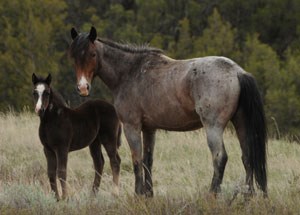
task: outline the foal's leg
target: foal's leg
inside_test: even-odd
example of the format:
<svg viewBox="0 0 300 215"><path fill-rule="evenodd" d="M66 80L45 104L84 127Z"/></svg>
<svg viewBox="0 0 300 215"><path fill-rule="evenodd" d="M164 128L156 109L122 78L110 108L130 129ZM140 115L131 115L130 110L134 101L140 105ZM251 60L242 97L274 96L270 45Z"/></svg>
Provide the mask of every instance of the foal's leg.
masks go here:
<svg viewBox="0 0 300 215"><path fill-rule="evenodd" d="M145 181L145 195L148 197L153 197L153 191L152 174L153 154L155 143L155 129L154 131L150 131L146 130L147 131L143 131L143 146L144 151L143 160L144 167Z"/></svg>
<svg viewBox="0 0 300 215"><path fill-rule="evenodd" d="M101 149L101 145L99 140L94 141L89 147L91 156L92 156L95 170L95 174L93 186L93 192L96 194L98 191L100 184L103 170L104 162L105 162L104 159Z"/></svg>
<svg viewBox="0 0 300 215"><path fill-rule="evenodd" d="M112 137L110 138L106 138L102 140L102 143L106 150L108 156L110 160L110 165L112 170L114 187L113 194L115 194L117 197L119 194L119 179L120 167L121 159L118 153L117 148L118 148L117 143L117 139L116 137Z"/></svg>
<svg viewBox="0 0 300 215"><path fill-rule="evenodd" d="M213 162L214 172L211 184L210 192L216 194L221 191L221 187L220 186L222 182L225 168L227 161L228 157L224 146L223 139L223 128L220 128L216 126L207 126L206 128L205 126L207 137L207 139L208 145L212 154L212 158Z"/></svg>
<svg viewBox="0 0 300 215"><path fill-rule="evenodd" d="M66 199L68 195L67 188L66 177L67 179L67 168L68 152L67 148L60 148L56 150L57 161L57 165L58 163L57 170L57 174L61 184L62 190L62 199Z"/></svg>
<svg viewBox="0 0 300 215"><path fill-rule="evenodd" d="M44 148L44 153L46 157L47 161L47 170L48 176L50 183L51 189L55 194L56 199L59 200L59 195L57 187L56 175L57 165L57 161L55 153L49 149L48 150L45 146Z"/></svg>
<svg viewBox="0 0 300 215"><path fill-rule="evenodd" d="M131 150L133 166L134 170L135 178L135 191L137 195L142 195L143 193L143 170L142 151L141 130L141 126L139 125L134 125L126 123L124 123L123 126L125 135L129 144Z"/></svg>
<svg viewBox="0 0 300 215"><path fill-rule="evenodd" d="M247 193L246 196L252 196L255 192L255 191L253 183L253 170L251 169L249 157L249 149L246 143L246 132L243 117L243 113L241 109L239 109L232 120L234 126L236 130L237 134L240 144L242 151L242 159L246 173L246 184L248 187Z"/></svg>

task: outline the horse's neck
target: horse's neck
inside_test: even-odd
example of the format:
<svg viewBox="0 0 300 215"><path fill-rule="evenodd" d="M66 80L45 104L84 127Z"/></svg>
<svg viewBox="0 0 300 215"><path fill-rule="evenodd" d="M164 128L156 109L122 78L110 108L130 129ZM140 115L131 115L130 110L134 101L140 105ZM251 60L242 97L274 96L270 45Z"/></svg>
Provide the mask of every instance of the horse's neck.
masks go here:
<svg viewBox="0 0 300 215"><path fill-rule="evenodd" d="M142 60L147 54L137 54L131 53L115 48L113 48L103 44L103 52L101 56L101 68L98 72L99 76L108 87L113 91L118 88L121 83L128 75L128 73L133 73L137 71Z"/></svg>

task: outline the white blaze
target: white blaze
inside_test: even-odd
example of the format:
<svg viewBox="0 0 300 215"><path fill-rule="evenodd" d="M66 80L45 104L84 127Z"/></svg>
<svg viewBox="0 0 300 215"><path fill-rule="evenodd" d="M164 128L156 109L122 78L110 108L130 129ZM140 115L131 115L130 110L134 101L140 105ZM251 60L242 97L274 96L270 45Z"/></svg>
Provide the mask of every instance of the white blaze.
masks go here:
<svg viewBox="0 0 300 215"><path fill-rule="evenodd" d="M87 80L84 76L81 76L81 77L78 84L79 86L79 88L85 87L86 88L89 84Z"/></svg>
<svg viewBox="0 0 300 215"><path fill-rule="evenodd" d="M42 97L43 93L45 90L45 86L43 84L39 84L37 85L35 90L37 91L38 95L38 100L36 104L35 111L37 113L38 113L42 106Z"/></svg>

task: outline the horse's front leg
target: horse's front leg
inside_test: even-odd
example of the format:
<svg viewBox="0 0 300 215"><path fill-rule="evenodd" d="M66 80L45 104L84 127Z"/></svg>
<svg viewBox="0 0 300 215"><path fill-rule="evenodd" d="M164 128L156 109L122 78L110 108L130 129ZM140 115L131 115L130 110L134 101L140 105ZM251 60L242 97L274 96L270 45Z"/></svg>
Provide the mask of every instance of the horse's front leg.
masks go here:
<svg viewBox="0 0 300 215"><path fill-rule="evenodd" d="M117 148L117 139L114 137L108 137L102 139L102 143L105 148L105 149L110 160L110 165L112 170L113 178L113 194L116 196L120 195L119 194L119 179L120 167L121 159L118 153Z"/></svg>
<svg viewBox="0 0 300 215"><path fill-rule="evenodd" d="M66 181L67 175L67 167L68 153L68 149L66 148L59 148L56 153L57 157L57 165L58 163L57 170L57 174L61 184L62 190L62 199L66 199L68 195L67 190L67 185Z"/></svg>
<svg viewBox="0 0 300 215"><path fill-rule="evenodd" d="M143 132L143 143L144 155L143 162L144 166L145 182L145 193L147 197L153 197L153 191L152 174L153 154L155 142L155 130L146 130L144 131Z"/></svg>
<svg viewBox="0 0 300 215"><path fill-rule="evenodd" d="M59 195L57 187L56 175L57 165L57 161L55 153L51 150L44 147L44 153L46 157L47 161L47 172L50 183L51 190L55 193L55 196L58 201L59 199Z"/></svg>
<svg viewBox="0 0 300 215"><path fill-rule="evenodd" d="M131 150L133 166L134 170L135 178L135 191L137 195L142 195L144 190L143 189L144 185L143 180L143 164L142 151L141 130L141 126L139 125L134 125L126 123L124 123L124 132L127 140L129 144Z"/></svg>

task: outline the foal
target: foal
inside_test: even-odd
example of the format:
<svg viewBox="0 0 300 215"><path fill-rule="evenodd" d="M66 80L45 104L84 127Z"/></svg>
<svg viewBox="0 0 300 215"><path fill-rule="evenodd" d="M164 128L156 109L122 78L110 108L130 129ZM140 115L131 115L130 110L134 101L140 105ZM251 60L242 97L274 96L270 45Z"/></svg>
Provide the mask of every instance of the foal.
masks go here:
<svg viewBox="0 0 300 215"><path fill-rule="evenodd" d="M101 149L101 145L103 145L109 157L113 176L114 190L114 194L118 195L118 190L120 166L121 160L117 151L120 144L121 126L114 107L109 103L99 100L91 100L84 103L75 109L70 109L63 100L62 96L55 91L50 87L51 79L50 73L47 78L40 78L33 74L32 77L32 82L34 86L33 94L35 102L35 112L40 116L39 137L44 147L44 151L47 161L47 170L51 188L58 200L60 199L57 187L56 177L58 176L62 189L62 197L64 200L67 196L66 176L68 153L89 146L91 157L92 155L95 170L95 174L93 186L93 191L96 193L99 187L104 164L104 160Z"/></svg>

